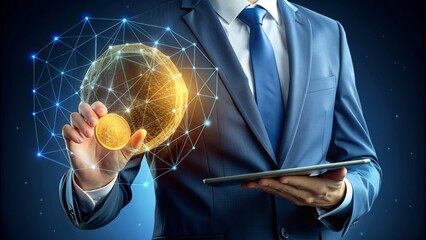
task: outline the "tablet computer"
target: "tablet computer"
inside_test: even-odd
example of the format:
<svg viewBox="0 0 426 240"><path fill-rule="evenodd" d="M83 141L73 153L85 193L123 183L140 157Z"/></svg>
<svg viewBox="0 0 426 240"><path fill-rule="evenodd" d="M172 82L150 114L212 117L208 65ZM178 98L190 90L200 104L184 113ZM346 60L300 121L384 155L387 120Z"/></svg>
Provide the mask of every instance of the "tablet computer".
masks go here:
<svg viewBox="0 0 426 240"><path fill-rule="evenodd" d="M354 160L339 162L308 166L293 168L283 169L245 174L229 176L205 179L202 181L206 184L217 187L234 185L238 185L245 181L251 181L256 180L262 178L276 178L287 175L303 175L316 176L324 173L327 171L336 169L344 167L348 167L361 164L367 164L372 161L369 159L362 159L358 160Z"/></svg>

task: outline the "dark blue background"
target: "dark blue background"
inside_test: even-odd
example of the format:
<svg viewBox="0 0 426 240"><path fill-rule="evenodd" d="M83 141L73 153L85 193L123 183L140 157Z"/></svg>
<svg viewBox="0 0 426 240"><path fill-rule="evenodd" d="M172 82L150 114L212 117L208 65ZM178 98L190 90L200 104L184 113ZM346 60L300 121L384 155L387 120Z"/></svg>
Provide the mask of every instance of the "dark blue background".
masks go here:
<svg viewBox="0 0 426 240"><path fill-rule="evenodd" d="M333 0L305 1L296 2L340 21L345 27L354 62L358 88L365 115L384 173L384 179L381 192L371 212L362 219L350 232L347 239L419 239L425 224L425 147L425 84L426 28L420 5L414 1L386 1L382 0L366 1ZM134 199L114 222L101 229L89 231L78 230L69 223L59 204L58 193L58 181L66 169L50 162L35 158L35 140L32 113L32 68L31 53L37 51L47 44L55 34L61 33L82 19L86 14L90 16L118 18L135 15L154 6L143 1L128 0L102 1L91 1L77 0L64 3L55 1L35 1L31 4L18 1L2 3L2 78L1 111L2 127L0 196L1 216L1 239L148 239L152 233L154 200L152 188L134 187ZM146 165L142 174L146 175Z"/></svg>

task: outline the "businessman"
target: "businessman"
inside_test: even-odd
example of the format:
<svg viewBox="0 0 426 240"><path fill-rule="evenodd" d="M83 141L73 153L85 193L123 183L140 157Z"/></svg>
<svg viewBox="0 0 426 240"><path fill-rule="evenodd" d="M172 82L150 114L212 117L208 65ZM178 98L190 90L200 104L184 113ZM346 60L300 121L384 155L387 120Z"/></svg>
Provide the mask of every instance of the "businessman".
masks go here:
<svg viewBox="0 0 426 240"><path fill-rule="evenodd" d="M175 0L136 17L132 20L170 27L198 45L219 70L218 97L211 119L212 125L204 131L197 147L179 166L179 170L162 176L155 181L156 201L153 239L340 239L370 209L379 192L381 180L381 172L362 112L356 88L352 62L344 30L338 22L307 9L284 0L235 0L231 1L209 0ZM73 224L82 229L91 229L103 226L113 220L131 199L131 185L139 169L142 156L134 156L131 151L108 152L96 143L92 132L99 118L109 111L101 102L79 104L79 112L71 114L71 123L63 127L63 135L69 150L72 167L64 176L60 184L60 194L63 207ZM240 186L216 188L203 184L202 179L206 178L350 160L369 157L373 163L348 169L338 169L316 177L292 176L248 182ZM126 149L135 149L141 146L146 132L140 129L133 134ZM160 156L146 153L146 159L160 169L162 162L155 159L168 159L168 155ZM161 170L155 170L153 176L161 175ZM91 168L91 164L98 164L96 169Z"/></svg>

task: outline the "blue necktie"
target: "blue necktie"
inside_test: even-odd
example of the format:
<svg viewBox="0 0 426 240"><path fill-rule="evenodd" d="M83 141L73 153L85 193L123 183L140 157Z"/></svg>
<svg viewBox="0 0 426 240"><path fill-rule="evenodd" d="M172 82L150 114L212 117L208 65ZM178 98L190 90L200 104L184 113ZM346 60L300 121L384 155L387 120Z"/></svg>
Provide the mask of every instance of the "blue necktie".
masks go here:
<svg viewBox="0 0 426 240"><path fill-rule="evenodd" d="M259 111L266 129L272 146L276 156L278 156L278 153L284 117L284 107L283 100L278 72L273 49L271 44L262 27L262 23L263 19L266 14L266 10L262 8L256 7L254 8L246 8L239 14L238 18L250 27L250 34L249 41L251 62L254 75L256 102L257 101Z"/></svg>

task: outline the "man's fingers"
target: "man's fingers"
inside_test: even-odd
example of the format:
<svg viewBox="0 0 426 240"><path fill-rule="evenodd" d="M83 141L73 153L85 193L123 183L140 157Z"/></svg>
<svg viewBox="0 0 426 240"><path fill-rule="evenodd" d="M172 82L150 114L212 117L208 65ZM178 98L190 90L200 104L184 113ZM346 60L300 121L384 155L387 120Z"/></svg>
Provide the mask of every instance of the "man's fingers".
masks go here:
<svg viewBox="0 0 426 240"><path fill-rule="evenodd" d="M62 133L62 134L65 140L66 138L67 142L70 141L80 144L81 143L84 141L82 137L80 136L79 132L77 132L74 128L67 124L63 126Z"/></svg>
<svg viewBox="0 0 426 240"><path fill-rule="evenodd" d="M93 128L87 124L87 123L83 117L83 116L78 113L74 112L75 113L72 113L70 118L71 122L71 126L77 129L82 134L87 137L92 137L94 133Z"/></svg>
<svg viewBox="0 0 426 240"><path fill-rule="evenodd" d="M258 183L262 186L267 186L287 195L293 196L295 198L300 199L307 203L308 204L312 204L316 197L317 196L314 196L312 192L297 188L287 184L284 184L274 179L261 179ZM326 193L321 194L325 196Z"/></svg>
<svg viewBox="0 0 426 240"><path fill-rule="evenodd" d="M142 147L146 134L147 133L145 129L139 129L132 135L126 147L122 149L122 152L125 158L128 159L138 150Z"/></svg>
<svg viewBox="0 0 426 240"><path fill-rule="evenodd" d="M98 116L89 104L85 103L80 103L79 108L79 112L87 124L92 127L95 127L97 123L99 117Z"/></svg>
<svg viewBox="0 0 426 240"><path fill-rule="evenodd" d="M343 167L343 168L338 169L330 171L329 171L319 176L322 178L329 179L335 181L341 181L345 178L347 173L347 169Z"/></svg>
<svg viewBox="0 0 426 240"><path fill-rule="evenodd" d="M95 113L96 113L99 118L107 114L107 109L105 105L101 102L99 101L94 102L91 106L91 107Z"/></svg>

